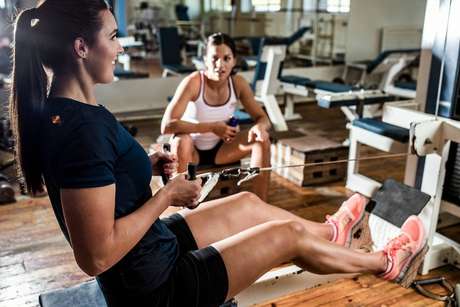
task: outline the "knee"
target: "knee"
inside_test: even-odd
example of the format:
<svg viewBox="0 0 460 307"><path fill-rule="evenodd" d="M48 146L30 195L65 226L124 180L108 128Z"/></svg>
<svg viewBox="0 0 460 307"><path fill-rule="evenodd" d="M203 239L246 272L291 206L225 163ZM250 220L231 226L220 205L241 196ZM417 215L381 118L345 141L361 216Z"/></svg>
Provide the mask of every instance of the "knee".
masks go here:
<svg viewBox="0 0 460 307"><path fill-rule="evenodd" d="M255 206L263 202L257 195L251 192L245 191L236 194L237 200L238 198L238 203L242 208L243 211L250 213L253 212Z"/></svg>
<svg viewBox="0 0 460 307"><path fill-rule="evenodd" d="M259 203L263 201L255 194L251 192L246 191L242 191L237 194L237 197L243 201L241 202L250 203Z"/></svg>
<svg viewBox="0 0 460 307"><path fill-rule="evenodd" d="M289 221L284 222L284 226L293 238L303 238L308 235L308 231L304 228L306 227L300 223L300 222L292 220L287 220Z"/></svg>
<svg viewBox="0 0 460 307"><path fill-rule="evenodd" d="M300 249L306 250L310 249L314 239L309 231L306 229L304 225L297 221L290 220L286 222L284 226L285 232L290 239L290 245L295 253Z"/></svg>
<svg viewBox="0 0 460 307"><path fill-rule="evenodd" d="M187 153L188 155L193 148L193 140L190 135L186 134L179 134L174 137L173 142L173 147L176 148L176 151L178 155Z"/></svg>
<svg viewBox="0 0 460 307"><path fill-rule="evenodd" d="M269 139L262 141L256 141L254 144L254 146L258 146L262 151L262 152L266 153L270 153L271 145L271 143Z"/></svg>
<svg viewBox="0 0 460 307"><path fill-rule="evenodd" d="M297 221L291 220L280 220L268 222L272 224L273 234L272 239L275 244L279 244L294 254L298 249L302 242L308 241L309 233L301 223Z"/></svg>

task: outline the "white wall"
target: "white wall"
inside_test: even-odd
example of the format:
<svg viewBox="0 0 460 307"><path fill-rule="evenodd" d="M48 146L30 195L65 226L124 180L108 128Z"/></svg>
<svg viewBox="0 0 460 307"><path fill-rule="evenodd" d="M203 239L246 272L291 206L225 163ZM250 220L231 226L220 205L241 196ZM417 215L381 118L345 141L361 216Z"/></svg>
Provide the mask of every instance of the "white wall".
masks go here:
<svg viewBox="0 0 460 307"><path fill-rule="evenodd" d="M265 34L272 36L289 36L298 29L299 21L301 14L300 12L274 12L270 13L266 13L265 15L267 19L265 30Z"/></svg>
<svg viewBox="0 0 460 307"><path fill-rule="evenodd" d="M138 10L135 8L138 8L141 2L146 1L152 6L154 6L162 8L161 17L166 20L175 20L175 16L174 7L175 4L179 3L179 0L126 0L127 18L129 25L136 19Z"/></svg>
<svg viewBox="0 0 460 307"><path fill-rule="evenodd" d="M426 0L351 0L346 49L346 62L372 59L379 53L380 49L381 28L388 26L411 26L421 28L423 27Z"/></svg>

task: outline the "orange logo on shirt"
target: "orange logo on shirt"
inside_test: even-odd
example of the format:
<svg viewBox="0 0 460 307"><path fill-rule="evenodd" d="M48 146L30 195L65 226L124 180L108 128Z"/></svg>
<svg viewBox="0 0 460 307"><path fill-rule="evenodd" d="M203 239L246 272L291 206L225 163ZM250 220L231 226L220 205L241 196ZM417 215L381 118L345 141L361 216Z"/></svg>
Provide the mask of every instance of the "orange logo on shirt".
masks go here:
<svg viewBox="0 0 460 307"><path fill-rule="evenodd" d="M51 120L52 124L59 125L61 124L61 119L59 115L55 115L51 117Z"/></svg>

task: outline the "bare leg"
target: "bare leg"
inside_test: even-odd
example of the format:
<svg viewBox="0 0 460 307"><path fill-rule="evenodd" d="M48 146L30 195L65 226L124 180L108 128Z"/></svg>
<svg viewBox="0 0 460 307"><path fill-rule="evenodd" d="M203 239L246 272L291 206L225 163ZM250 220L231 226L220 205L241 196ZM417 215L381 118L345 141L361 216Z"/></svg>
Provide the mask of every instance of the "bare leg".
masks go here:
<svg viewBox="0 0 460 307"><path fill-rule="evenodd" d="M251 153L251 167L266 167L270 166L270 142L258 142L248 143L247 139L248 135L248 131L241 131L231 143L224 143L217 153L215 160L216 164L225 164L238 161ZM269 172L263 172L253 179L253 192L257 194L261 199L266 200L268 193L270 174Z"/></svg>
<svg viewBox="0 0 460 307"><path fill-rule="evenodd" d="M204 203L194 210L181 210L180 213L186 220L195 237L199 248L204 247L247 229L270 221L281 220L289 220L296 221L302 225L311 233L325 240L330 240L333 234L332 227L328 224L318 223L306 220L295 215L287 211L268 204L264 202L254 194L247 192L243 192L234 195Z"/></svg>
<svg viewBox="0 0 460 307"><path fill-rule="evenodd" d="M226 298L231 298L249 286L263 274L272 268L287 261L293 261L306 270L317 273L357 273L366 272L379 273L384 271L386 267L386 261L383 252L367 254L355 251L329 242L312 234L305 229L304 225L296 221L274 221L255 226L230 237L212 244L221 254L225 263L229 279L229 290Z"/></svg>
<svg viewBox="0 0 460 307"><path fill-rule="evenodd" d="M178 166L177 171L180 173L187 171L187 164L191 162L195 163L199 163L199 158L198 153L195 148L193 142L192 138L187 134L179 134L174 136L171 145L171 152L177 156L178 160Z"/></svg>

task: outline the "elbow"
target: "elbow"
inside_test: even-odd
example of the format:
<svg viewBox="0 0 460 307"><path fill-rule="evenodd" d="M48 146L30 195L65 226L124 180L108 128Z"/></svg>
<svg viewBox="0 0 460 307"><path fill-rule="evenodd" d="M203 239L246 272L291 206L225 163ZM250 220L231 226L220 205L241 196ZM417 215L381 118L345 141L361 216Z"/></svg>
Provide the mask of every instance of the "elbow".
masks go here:
<svg viewBox="0 0 460 307"><path fill-rule="evenodd" d="M267 118L267 122L266 127L267 131L271 129L272 128L272 124L270 120Z"/></svg>
<svg viewBox="0 0 460 307"><path fill-rule="evenodd" d="M266 130L268 131L272 128L272 124L268 116L266 114L263 118Z"/></svg>
<svg viewBox="0 0 460 307"><path fill-rule="evenodd" d="M266 114L264 114L264 118L266 125L266 129L269 130L272 128L272 124L270 119L269 118Z"/></svg>
<svg viewBox="0 0 460 307"><path fill-rule="evenodd" d="M112 266L110 265L109 265L107 261L90 256L83 257L75 255L75 258L78 265L83 272L90 276L97 276L101 274L107 270Z"/></svg>
<svg viewBox="0 0 460 307"><path fill-rule="evenodd" d="M101 274L103 272L99 272L98 270L95 270L91 268L83 267L79 265L80 269L89 276L94 277L95 277Z"/></svg>
<svg viewBox="0 0 460 307"><path fill-rule="evenodd" d="M162 125L161 129L161 133L164 134L171 134L176 133L177 125L178 120L171 120Z"/></svg>
<svg viewBox="0 0 460 307"><path fill-rule="evenodd" d="M272 128L272 124L268 116L264 114L260 116L255 119L256 123L259 123L263 125L263 126L267 131L271 129Z"/></svg>

